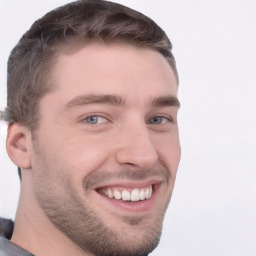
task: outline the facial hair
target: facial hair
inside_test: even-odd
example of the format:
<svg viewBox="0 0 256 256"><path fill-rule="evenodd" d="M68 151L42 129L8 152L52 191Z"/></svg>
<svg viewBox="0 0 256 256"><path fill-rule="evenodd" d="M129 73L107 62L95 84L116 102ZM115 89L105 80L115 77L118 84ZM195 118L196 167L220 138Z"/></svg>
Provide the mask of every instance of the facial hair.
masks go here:
<svg viewBox="0 0 256 256"><path fill-rule="evenodd" d="M150 170L122 170L112 173L96 171L91 173L84 178L81 183L84 193L84 197L78 194L77 189L72 185L70 177L64 175L59 178L63 188L65 188L65 193L61 193L55 188L52 175L52 168L46 165L47 161L41 160L41 169L38 173L34 189L38 201L41 207L48 218L59 230L67 236L86 253L90 253L96 256L146 256L156 248L159 242L162 230L162 224L165 212L168 205L171 194L165 198L166 202L165 206L161 213L153 219L149 218L129 216L122 216L122 221L130 226L138 226L143 223L142 228L133 230L143 232L143 235L135 233L131 234L129 232L129 237L134 237L133 241L125 239L128 231L133 229L126 230L114 231L105 224L98 213L90 207L87 201L87 195L92 188L103 181L107 181L114 178L130 180L142 180L155 175L162 176L169 184L170 176L169 172L164 166L160 165ZM71 173L71 171L63 170L63 174ZM48 183L51 179L51 184Z"/></svg>

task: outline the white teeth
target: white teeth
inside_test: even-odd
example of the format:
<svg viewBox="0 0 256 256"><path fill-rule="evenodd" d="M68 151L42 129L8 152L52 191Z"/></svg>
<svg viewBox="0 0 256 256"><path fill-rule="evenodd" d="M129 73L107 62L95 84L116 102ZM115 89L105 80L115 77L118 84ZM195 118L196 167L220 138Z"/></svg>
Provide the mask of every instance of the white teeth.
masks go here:
<svg viewBox="0 0 256 256"><path fill-rule="evenodd" d="M140 200L145 200L146 196L145 197L145 192L142 188L140 191Z"/></svg>
<svg viewBox="0 0 256 256"><path fill-rule="evenodd" d="M152 194L152 185L151 185L148 187L139 189L137 188L131 190L131 193L128 189L124 189L120 191L121 190L116 188L114 189L109 188L103 189L101 190L104 195L112 199L113 198L118 200L122 199L124 201L132 201L134 202L151 198Z"/></svg>
<svg viewBox="0 0 256 256"><path fill-rule="evenodd" d="M119 200L119 199L123 198L122 197L121 193L117 190L115 188L113 195L114 193L114 198Z"/></svg>
<svg viewBox="0 0 256 256"><path fill-rule="evenodd" d="M113 198L114 196L111 189L110 188L106 191L108 192L108 196L109 198Z"/></svg>
<svg viewBox="0 0 256 256"><path fill-rule="evenodd" d="M131 194L131 201L139 201L140 199L140 193L138 189L134 189Z"/></svg>
<svg viewBox="0 0 256 256"><path fill-rule="evenodd" d="M122 193L122 200L126 201L130 201L131 200L131 196L129 191L127 190L123 190Z"/></svg>
<svg viewBox="0 0 256 256"><path fill-rule="evenodd" d="M150 187L146 189L145 193L146 199L149 199L152 195L152 186L150 186Z"/></svg>

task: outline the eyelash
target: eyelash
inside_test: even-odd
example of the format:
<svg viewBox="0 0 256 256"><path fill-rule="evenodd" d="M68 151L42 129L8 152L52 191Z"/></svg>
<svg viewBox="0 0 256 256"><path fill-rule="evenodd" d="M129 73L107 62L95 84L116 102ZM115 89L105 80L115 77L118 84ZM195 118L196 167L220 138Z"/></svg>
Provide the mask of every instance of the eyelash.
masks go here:
<svg viewBox="0 0 256 256"><path fill-rule="evenodd" d="M101 115L97 114L91 114L83 118L83 122L85 122L90 125L94 125L104 123L106 122L96 123L92 123L86 122L87 119L92 118L99 118L97 119L102 118L108 121L109 121L109 119Z"/></svg>
<svg viewBox="0 0 256 256"><path fill-rule="evenodd" d="M163 125L167 123L173 123L173 118L172 117L168 117L159 115L155 116L153 116L153 117L149 119L148 123L154 125ZM150 120L157 119L157 118L161 118L163 122L163 119L167 120L163 123L159 123L161 124L156 123L154 124L155 123L150 123Z"/></svg>
<svg viewBox="0 0 256 256"><path fill-rule="evenodd" d="M87 116L86 115L83 119L83 122L87 122L85 123L91 125L97 125L95 124L99 125L106 122L110 122L110 119L107 118L101 115L97 114L91 114ZM174 122L173 118L169 116L167 117L163 115L158 115L151 117L147 122L147 124L154 125L163 125L167 123L174 123ZM106 121L98 123L99 122L94 123L90 123L86 121L89 118L97 118L97 122L99 118L102 118L106 120ZM161 118L161 122L162 122L164 118L166 121L164 123L150 123L151 120L159 118Z"/></svg>

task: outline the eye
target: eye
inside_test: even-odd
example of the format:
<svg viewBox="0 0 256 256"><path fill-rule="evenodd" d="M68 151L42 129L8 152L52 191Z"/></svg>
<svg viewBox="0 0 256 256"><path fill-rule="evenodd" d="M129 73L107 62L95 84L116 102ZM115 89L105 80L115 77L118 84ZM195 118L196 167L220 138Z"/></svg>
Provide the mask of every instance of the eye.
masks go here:
<svg viewBox="0 0 256 256"><path fill-rule="evenodd" d="M90 124L98 124L102 123L107 122L107 119L101 116L95 115L91 115L87 117L83 120L87 123Z"/></svg>
<svg viewBox="0 0 256 256"><path fill-rule="evenodd" d="M164 124L168 122L170 122L172 121L168 118L161 116L156 116L154 117L149 120L149 124Z"/></svg>

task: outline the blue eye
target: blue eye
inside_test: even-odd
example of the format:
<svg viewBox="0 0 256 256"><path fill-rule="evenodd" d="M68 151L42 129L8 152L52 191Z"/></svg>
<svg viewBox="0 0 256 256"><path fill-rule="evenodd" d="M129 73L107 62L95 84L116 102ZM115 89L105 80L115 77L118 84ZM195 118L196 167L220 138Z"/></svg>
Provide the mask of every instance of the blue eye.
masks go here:
<svg viewBox="0 0 256 256"><path fill-rule="evenodd" d="M89 124L97 124L106 122L106 118L99 116L95 115L91 115L85 118L85 122Z"/></svg>
<svg viewBox="0 0 256 256"><path fill-rule="evenodd" d="M149 124L163 124L169 122L170 120L165 117L160 116L156 116L154 117L149 120Z"/></svg>

